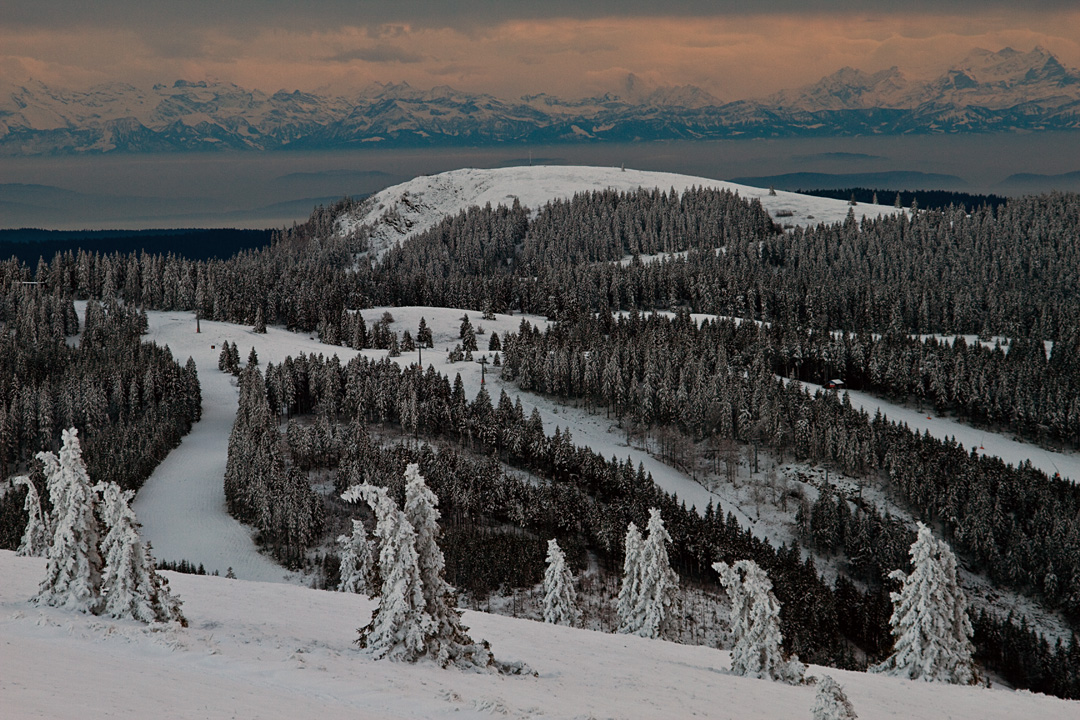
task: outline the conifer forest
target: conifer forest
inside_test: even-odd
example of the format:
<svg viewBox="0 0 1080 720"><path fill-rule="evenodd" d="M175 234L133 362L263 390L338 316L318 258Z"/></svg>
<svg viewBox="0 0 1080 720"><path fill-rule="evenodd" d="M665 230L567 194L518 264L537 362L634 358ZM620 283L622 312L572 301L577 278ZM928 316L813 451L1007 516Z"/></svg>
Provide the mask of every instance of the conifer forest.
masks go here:
<svg viewBox="0 0 1080 720"><path fill-rule="evenodd" d="M148 311L184 311L203 322L230 322L262 333L272 325L318 339L326 349L273 361L226 343L215 372L235 374L240 397L223 481L228 513L250 528L263 551L319 588L373 587L386 579L367 547L339 535L377 526L376 507L341 499L351 486L376 485L398 508L418 476L435 496L424 522L436 522L448 586L477 608L553 593L536 617L616 632L615 595L627 561L629 525L654 532L674 575L662 575L651 633L681 642L724 641L737 647L755 631L777 646L773 664L744 673L801 678L799 661L847 669L900 667L903 622L892 602L933 571L1010 594L1055 621L973 604L954 641L976 664L947 671L967 683L990 675L1012 686L1080 699L1080 479L1010 462L852 405L850 390L1058 453L1080 453L1080 195L1056 193L966 207L918 208L870 219L784 228L758 202L721 189L586 192L530 210L518 204L472 207L382 252L374 252L368 227L344 230L340 220L363 207L356 199L317 208L306 222L275 232L271 244L222 259L192 259L176 254L65 251L28 266L15 258L0 262L0 479L26 474L48 510L47 471L35 454L60 451L66 429L76 427L89 477L134 492L201 418L202 398L195 362L144 339ZM521 399L534 396L588 416L707 488L750 477L757 502L793 517L794 537L750 529L742 511L717 501L700 508L660 488L642 465L579 443L567 425L553 430ZM456 347L433 343L427 320L408 328L392 319L396 307L460 308ZM27 525L27 486L21 483L0 495L0 547L16 549ZM441 595L427 600L459 636L442 658L495 662L458 627L454 607ZM735 601L747 614L739 626L708 633L696 610ZM490 359L485 387L471 395L452 368L478 355ZM493 314L523 316L513 332L480 330ZM450 373L400 359L421 349L422 358L448 358ZM782 468L814 478L812 492L786 481ZM341 360L341 348L379 350ZM566 578L589 576L574 593ZM362 311L386 308L380 320Z"/></svg>

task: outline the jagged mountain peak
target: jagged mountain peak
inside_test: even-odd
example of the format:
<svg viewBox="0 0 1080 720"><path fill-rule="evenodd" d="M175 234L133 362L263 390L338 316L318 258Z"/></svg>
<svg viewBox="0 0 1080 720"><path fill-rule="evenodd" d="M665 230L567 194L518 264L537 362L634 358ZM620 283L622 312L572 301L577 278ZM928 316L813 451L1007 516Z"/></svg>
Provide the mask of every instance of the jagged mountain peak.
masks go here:
<svg viewBox="0 0 1080 720"><path fill-rule="evenodd" d="M1018 51L1010 47L994 52L980 48L975 49L948 71L952 73L961 72L979 83L1005 83L1014 84L1067 79L1071 74L1054 55L1040 46L1036 46L1029 52Z"/></svg>
<svg viewBox="0 0 1080 720"><path fill-rule="evenodd" d="M908 81L898 67L895 66L872 73L849 67L844 67L813 84L794 90L781 91L766 99L764 103L771 107L810 111L852 109L893 106L901 103L904 94L908 87Z"/></svg>

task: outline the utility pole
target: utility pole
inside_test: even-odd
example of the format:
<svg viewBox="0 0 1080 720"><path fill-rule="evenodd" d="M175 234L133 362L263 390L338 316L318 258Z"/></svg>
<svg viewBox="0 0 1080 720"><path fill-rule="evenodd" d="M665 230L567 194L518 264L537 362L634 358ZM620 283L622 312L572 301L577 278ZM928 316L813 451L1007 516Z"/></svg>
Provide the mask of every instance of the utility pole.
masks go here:
<svg viewBox="0 0 1080 720"><path fill-rule="evenodd" d="M488 364L487 355L483 355L477 362L481 364L482 370L482 376L481 385L484 386L486 381L486 365Z"/></svg>

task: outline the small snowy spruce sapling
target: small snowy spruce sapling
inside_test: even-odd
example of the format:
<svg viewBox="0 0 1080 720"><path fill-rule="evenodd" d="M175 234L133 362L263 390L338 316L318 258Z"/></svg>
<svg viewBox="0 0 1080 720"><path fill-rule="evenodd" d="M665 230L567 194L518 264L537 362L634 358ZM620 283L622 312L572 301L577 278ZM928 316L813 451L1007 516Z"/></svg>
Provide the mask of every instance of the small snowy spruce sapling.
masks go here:
<svg viewBox="0 0 1080 720"><path fill-rule="evenodd" d="M548 543L547 567L545 573L543 585L544 589L544 621L548 623L575 626L579 622L580 612L578 608L573 576L566 562L565 556L556 539L550 539Z"/></svg>
<svg viewBox="0 0 1080 720"><path fill-rule="evenodd" d="M26 476L15 477L13 481L16 486L24 484L27 488L27 495L24 501L24 506L28 519L20 544L17 550L17 555L41 557L47 555L51 534L48 522L42 510L41 499L33 482Z"/></svg>
<svg viewBox="0 0 1080 720"><path fill-rule="evenodd" d="M642 536L636 524L631 522L628 526L624 544L624 559L623 576L617 603L617 612L619 620L618 633L632 633L633 615L637 609L641 579L641 564Z"/></svg>
<svg viewBox="0 0 1080 720"><path fill-rule="evenodd" d="M857 720L857 715L851 703L838 683L830 675L824 675L818 682L818 687L811 711L813 720Z"/></svg>
<svg viewBox="0 0 1080 720"><path fill-rule="evenodd" d="M340 581L338 587L338 591L370 595L375 594L371 582L373 557L370 544L367 538L365 529L361 521L352 519L353 529L351 535L340 535L337 539L340 549L339 553L340 561Z"/></svg>
<svg viewBox="0 0 1080 720"><path fill-rule="evenodd" d="M713 568L719 573L721 583L726 589L730 603L731 631L735 641L731 651L731 666L733 674L762 679L774 680L795 684L802 683L805 668L796 657L785 659L781 647L783 639L779 624L780 605L772 591L772 585L766 573L753 560L740 560L730 566L723 562L714 563Z"/></svg>
<svg viewBox="0 0 1080 720"><path fill-rule="evenodd" d="M53 532L48 551L46 575L33 602L95 614L101 609L101 586L102 560L98 547L100 534L96 514L97 498L92 489L82 458L76 429L72 428L63 431L59 460L52 452L39 452L37 456L43 463L53 509L51 524Z"/></svg>
<svg viewBox="0 0 1080 720"><path fill-rule="evenodd" d="M365 500L376 514L377 520L375 535L379 542L379 565L382 581L378 605L369 623L360 630L359 645L369 649L375 659L387 658L411 662L418 660L427 652L427 640L434 632L435 622L425 609L423 587L416 547L416 533L412 526L385 489L365 484L352 486L341 495L347 501Z"/></svg>
<svg viewBox="0 0 1080 720"><path fill-rule="evenodd" d="M934 538L929 528L919 522L917 537L910 550L913 568L909 576L896 569L889 577L903 580L901 591L891 593L894 609L890 622L895 640L893 653L882 663L872 667L872 671L912 679L970 685L976 680L973 664L972 627L968 618L966 597L958 583L955 558L947 544Z"/></svg>
<svg viewBox="0 0 1080 720"><path fill-rule="evenodd" d="M157 573L149 545L144 545L138 533L139 525L129 503L134 493L122 490L114 482L97 486L102 496L103 519L108 530L101 544L101 551L105 561L102 585L104 603L103 612L115 618L127 618L147 623L176 621L186 626L186 621L180 610L180 602L170 592L167 580Z"/></svg>

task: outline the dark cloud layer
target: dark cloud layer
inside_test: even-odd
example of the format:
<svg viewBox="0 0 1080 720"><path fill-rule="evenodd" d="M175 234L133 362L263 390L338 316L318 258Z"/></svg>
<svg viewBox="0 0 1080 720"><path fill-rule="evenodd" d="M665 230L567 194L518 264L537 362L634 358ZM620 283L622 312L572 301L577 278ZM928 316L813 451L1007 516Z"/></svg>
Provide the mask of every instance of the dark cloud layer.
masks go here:
<svg viewBox="0 0 1080 720"><path fill-rule="evenodd" d="M938 14L979 13L1020 9L1016 0L785 0L605 0L398 0L391 2L363 0L226 0L109 0L102 2L59 0L5 0L0 6L0 24L10 27L51 28L79 26L143 28L148 30L165 26L236 28L247 26L287 26L292 29L318 29L338 25L364 25L399 22L420 26L446 26L463 28L519 19L626 17L657 16L671 17L779 14ZM1075 0L1024 0L1021 7L1028 12L1069 11L1076 9Z"/></svg>

